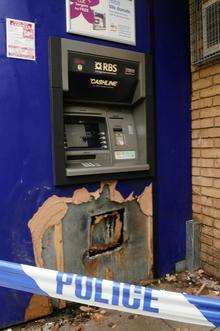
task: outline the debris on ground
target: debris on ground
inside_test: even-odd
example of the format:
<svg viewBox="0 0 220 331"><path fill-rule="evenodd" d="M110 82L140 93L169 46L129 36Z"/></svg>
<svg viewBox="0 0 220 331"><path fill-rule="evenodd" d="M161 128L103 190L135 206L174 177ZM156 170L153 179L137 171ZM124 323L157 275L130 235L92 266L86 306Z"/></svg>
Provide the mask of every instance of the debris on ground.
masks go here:
<svg viewBox="0 0 220 331"><path fill-rule="evenodd" d="M180 273L172 274L173 275L168 274L164 277L163 277L158 280L153 280L152 282L148 281L147 285L144 284L144 280L141 285L147 286L155 288L158 288L170 291L180 292L195 295L202 295L218 297L220 296L220 285L219 281L208 275L201 269L193 272L185 271Z"/></svg>
<svg viewBox="0 0 220 331"><path fill-rule="evenodd" d="M96 308L95 308L88 306L81 306L79 307L80 311L82 311L88 313L92 313L96 312Z"/></svg>
<svg viewBox="0 0 220 331"><path fill-rule="evenodd" d="M41 319L4 330L17 331L70 331L84 331L83 325L90 320L92 320L96 323L102 323L109 316L109 311L93 307L73 304L67 304L69 305L66 309L57 311L49 317ZM197 295L202 295L216 297L220 297L220 282L209 276L201 269L193 272L186 271L176 274L167 274L166 276L159 279L143 280L139 283L143 286L190 294ZM117 322L109 322L108 325L109 330L118 328ZM136 315L130 314L128 319L133 320L138 316Z"/></svg>
<svg viewBox="0 0 220 331"><path fill-rule="evenodd" d="M174 281L178 280L177 279L176 275L174 275L166 274L165 279L166 280L169 282Z"/></svg>
<svg viewBox="0 0 220 331"><path fill-rule="evenodd" d="M204 282L199 289L200 290L197 290L195 294L198 295L202 294L203 290L205 289L206 285Z"/></svg>

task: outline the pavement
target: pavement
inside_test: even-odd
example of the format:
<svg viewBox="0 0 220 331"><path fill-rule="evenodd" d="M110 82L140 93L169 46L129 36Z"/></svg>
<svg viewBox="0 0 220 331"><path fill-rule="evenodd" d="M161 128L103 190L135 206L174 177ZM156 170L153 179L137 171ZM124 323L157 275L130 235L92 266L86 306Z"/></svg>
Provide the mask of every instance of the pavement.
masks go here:
<svg viewBox="0 0 220 331"><path fill-rule="evenodd" d="M220 328L216 329L202 326L197 326L158 319L154 318L146 317L113 311L108 311L102 318L98 319L93 319L86 321L79 325L75 326L71 323L71 325L66 324L60 327L57 331L112 331L110 330L117 331L199 331L220 330ZM50 328L50 325L46 325L40 330L45 331L51 331L54 330Z"/></svg>
<svg viewBox="0 0 220 331"><path fill-rule="evenodd" d="M210 328L198 326L190 326L187 324L182 324L178 323L155 318L145 317L138 315L134 315L112 311L103 319L99 321L90 320L83 325L84 328L83 331L111 331L112 328L115 331L148 331L146 330L153 331L173 331L171 330L180 331L206 331L214 329ZM59 331L71 331L66 329L62 329Z"/></svg>
<svg viewBox="0 0 220 331"><path fill-rule="evenodd" d="M155 318L132 314L111 310L98 309L87 306L83 306L77 307L71 306L62 311L58 311L51 315L41 319L29 322L25 324L15 326L10 328L6 328L5 331L214 331L220 331L220 328L213 328L181 323Z"/></svg>

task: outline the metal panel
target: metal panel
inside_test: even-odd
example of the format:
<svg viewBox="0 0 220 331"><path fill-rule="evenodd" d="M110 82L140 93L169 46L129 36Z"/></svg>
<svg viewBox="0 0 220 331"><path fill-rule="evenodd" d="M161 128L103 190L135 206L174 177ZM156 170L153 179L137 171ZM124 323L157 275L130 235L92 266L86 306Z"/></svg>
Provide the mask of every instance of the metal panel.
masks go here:
<svg viewBox="0 0 220 331"><path fill-rule="evenodd" d="M186 222L186 265L188 270L192 271L198 269L200 266L200 243L199 239L200 235L200 229L201 229L200 225L197 221L191 220L190 220Z"/></svg>
<svg viewBox="0 0 220 331"><path fill-rule="evenodd" d="M133 281L137 282L148 277L148 232L147 221L145 216L141 211L137 202L135 201L120 204L115 202L111 202L108 198L108 191L105 190L100 199L91 201L88 205L70 205L67 214L63 220L64 265L66 272L72 272L111 279L123 281ZM123 230L123 242L120 247L113 249L101 254L91 257L86 254L90 247L90 240L91 222L94 215L104 214L111 211L115 211L120 209L124 209Z"/></svg>

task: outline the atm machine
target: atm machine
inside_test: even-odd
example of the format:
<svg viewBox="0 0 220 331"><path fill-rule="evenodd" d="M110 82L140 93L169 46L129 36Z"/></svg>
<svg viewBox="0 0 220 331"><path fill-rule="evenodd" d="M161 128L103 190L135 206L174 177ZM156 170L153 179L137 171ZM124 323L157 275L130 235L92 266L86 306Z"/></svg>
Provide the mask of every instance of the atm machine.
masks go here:
<svg viewBox="0 0 220 331"><path fill-rule="evenodd" d="M146 177L152 174L152 107L153 103L151 65L150 57L142 53L97 45L65 39L50 38L50 71L52 110L52 131L54 172L55 185L62 185L90 181L96 181L101 179Z"/></svg>

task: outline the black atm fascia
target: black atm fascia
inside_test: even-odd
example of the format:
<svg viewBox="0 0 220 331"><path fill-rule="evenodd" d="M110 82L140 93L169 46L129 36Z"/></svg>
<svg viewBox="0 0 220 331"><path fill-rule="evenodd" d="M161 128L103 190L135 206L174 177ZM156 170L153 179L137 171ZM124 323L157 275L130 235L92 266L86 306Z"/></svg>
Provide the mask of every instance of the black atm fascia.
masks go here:
<svg viewBox="0 0 220 331"><path fill-rule="evenodd" d="M52 132L54 179L55 185L62 185L112 179L147 178L152 177L154 173L154 166L153 119L152 62L150 56L143 53L102 46L60 38L52 37L49 44L50 60L51 102L52 114ZM71 87L70 61L71 57L76 58L76 56L91 59L100 63L116 64L126 70L129 78L129 64L133 63L138 72L137 79L131 99L126 102L119 97L114 100L100 100L100 89L94 89L96 98L90 96L86 98L80 92L80 98L71 93ZM106 136L106 146L101 149L99 145L96 149L88 140L89 122L93 124L91 133L98 132L104 125ZM71 132L71 124L75 132L73 136L77 137L77 131L86 133L86 148L82 141L81 146L67 146L67 141L72 142L66 136L66 131ZM90 83L96 73L92 71L88 76ZM100 161L100 154L109 155L104 157L104 165ZM102 71L98 77L108 82ZM117 75L112 74L110 81L117 81ZM84 63L79 62L79 71L83 71ZM74 162L70 167L68 163ZM95 122L101 124L95 126ZM80 169L79 164L83 164Z"/></svg>

